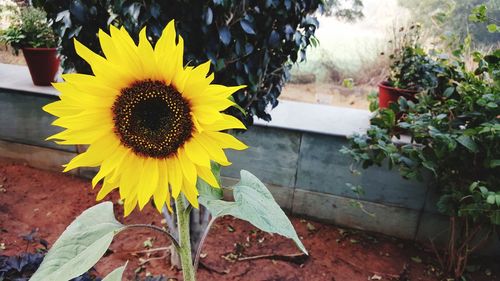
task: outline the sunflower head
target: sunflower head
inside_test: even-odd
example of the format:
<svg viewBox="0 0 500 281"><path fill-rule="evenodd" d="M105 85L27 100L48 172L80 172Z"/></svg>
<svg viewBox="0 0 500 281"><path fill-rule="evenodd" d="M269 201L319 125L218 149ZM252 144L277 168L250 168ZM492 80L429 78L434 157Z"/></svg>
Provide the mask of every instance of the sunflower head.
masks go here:
<svg viewBox="0 0 500 281"><path fill-rule="evenodd" d="M53 84L60 93L60 100L45 106L44 110L58 117L52 124L66 129L48 138L65 145L88 145L87 151L73 158L65 167L65 171L80 167L101 167L92 181L94 187L102 180L103 184L97 196L98 201L114 189L118 189L125 206L125 215L129 214L138 204L141 210L152 197L159 212L165 204L170 208L170 197L177 198L182 191L193 206L198 207L196 183L199 177L216 188L220 187L210 168L211 160L225 166L230 164L223 149L246 149L245 145L229 134L220 131L231 129L245 129L244 125L236 118L220 112L235 104L228 98L235 92L245 86L228 87L212 83L214 75L209 75L210 60L196 67L183 65L183 38L176 35L173 20L166 27L154 48L147 39L145 27L139 34L139 44L135 43L125 29L110 26L110 35L101 30L98 35L104 57L96 54L75 39L76 53L91 65L93 75L75 74L63 74L64 82Z"/></svg>

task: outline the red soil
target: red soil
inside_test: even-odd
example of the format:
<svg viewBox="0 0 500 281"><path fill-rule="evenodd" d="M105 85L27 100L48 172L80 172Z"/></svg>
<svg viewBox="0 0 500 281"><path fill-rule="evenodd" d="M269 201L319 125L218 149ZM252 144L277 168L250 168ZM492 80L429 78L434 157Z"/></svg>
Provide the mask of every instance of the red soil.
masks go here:
<svg viewBox="0 0 500 281"><path fill-rule="evenodd" d="M246 222L227 217L216 222L203 249L202 262L207 266L198 269L198 280L237 280L268 281L323 280L327 281L362 280L418 280L427 281L444 279L435 276L439 267L435 265L433 254L425 251L413 243L384 236L339 228L334 226L292 217L292 222L310 254L310 258L300 264L283 261L264 259L245 261L234 261L229 254L235 253L245 257L266 254L293 254L299 252L292 242L277 235L271 235L260 232ZM92 190L89 180L54 172L41 171L22 164L0 158L0 243L4 243L4 251L0 250L0 254L13 255L25 251L26 243L20 236L37 227L39 237L45 239L52 244L72 220L85 209L95 204L96 190ZM139 271L140 276L163 274L176 280L182 280L182 273L171 268L168 258L148 261L142 268L138 265L149 257L133 253L144 249L145 241L150 238L154 247L163 247L169 244L167 240L159 234L148 230L137 229L124 232L118 235L111 246L109 254L100 261L96 267L98 274L103 276L115 268L129 261L125 280L134 280L135 271ZM115 204L116 217L125 224L136 223L151 223L161 225L162 216L151 206L146 206L142 212L135 211L128 217L124 219L122 206ZM475 273L472 280L500 280L500 273L489 260L489 267L494 273L490 276L485 275L485 265ZM118 199L116 192L106 199L117 203ZM157 252L148 258L162 256L163 252Z"/></svg>

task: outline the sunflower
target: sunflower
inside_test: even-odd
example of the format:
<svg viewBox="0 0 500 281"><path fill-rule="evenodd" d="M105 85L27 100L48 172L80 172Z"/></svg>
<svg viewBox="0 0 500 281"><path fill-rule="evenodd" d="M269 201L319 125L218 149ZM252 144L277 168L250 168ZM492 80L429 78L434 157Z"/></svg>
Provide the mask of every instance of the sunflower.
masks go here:
<svg viewBox="0 0 500 281"><path fill-rule="evenodd" d="M159 212L165 203L170 209L170 197L176 198L182 192L193 207L198 207L196 183L199 177L215 188L220 187L211 170L211 161L224 165L230 165L223 149L229 148L241 150L247 146L229 134L220 131L231 129L245 129L244 125L236 118L220 112L235 104L229 98L235 92L245 86L228 87L211 83L214 78L213 73L209 75L210 60L196 67L183 65L183 40L181 36L177 37L173 20L164 29L154 48L147 39L145 27L141 30L137 46L124 28L110 27L110 35L99 29L98 37L105 58L93 52L76 40L74 41L76 53L90 65L94 75L87 75L75 73L63 75L64 82L53 84L60 93L60 100L47 105L43 109L47 112L58 117L52 124L66 129L48 138L64 145L88 145L86 152L78 155L65 165L64 172L80 167L101 167L92 181L93 188L102 180L103 184L97 196L98 201L115 189L119 189L120 196L124 203L125 217L138 205L141 210L153 198Z"/></svg>

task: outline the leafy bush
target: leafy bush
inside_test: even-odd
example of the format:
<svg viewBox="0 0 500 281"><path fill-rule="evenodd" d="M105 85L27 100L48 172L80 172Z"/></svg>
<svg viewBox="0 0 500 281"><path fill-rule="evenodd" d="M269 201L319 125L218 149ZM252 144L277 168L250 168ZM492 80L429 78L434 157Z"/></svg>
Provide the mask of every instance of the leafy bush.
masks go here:
<svg viewBox="0 0 500 281"><path fill-rule="evenodd" d="M62 65L66 72L73 68L82 73L90 73L90 67L76 55L72 39L76 38L94 51L99 52L98 29L108 30L108 24L123 26L132 34L136 34L144 26L148 26L147 34L153 43L158 39L163 28L171 19L176 19L177 28L187 43L185 47L185 63L198 64L207 60L211 60L217 83L228 85L247 84L247 88L234 94L234 99L248 114L244 114L235 108L229 109L230 113L251 124L255 115L266 120L272 119L268 113L268 107L275 107L284 82L289 78L289 71L292 64L305 58L307 46L317 44L314 34L319 22L312 15L320 6L321 0L280 1L276 0L260 1L229 1L225 0L201 1L165 1L153 0L143 1L121 0L112 1L108 0L85 1L39 0L34 3L43 7L55 22L53 28L62 39L61 53L65 58Z"/></svg>
<svg viewBox="0 0 500 281"><path fill-rule="evenodd" d="M462 274L467 262L467 256L478 246L477 241L484 241L500 223L500 134L500 49L486 55L477 52L471 53L478 67L473 71L467 70L463 55L468 46L454 51L454 58L440 60L442 70L438 76L438 84L435 88L416 95L417 102L408 101L403 98L398 99L398 104L391 104L390 108L377 111L366 134L357 135L350 139L350 147L344 147L342 151L350 155L365 168L374 165L381 165L387 161L390 167L397 166L404 178L421 178L424 171L430 172L433 176L435 186L440 194L438 206L439 210L450 217L451 230L450 243L447 254L448 259L442 259L444 268L456 278ZM411 140L403 144L394 143L394 137L399 137L403 131Z"/></svg>
<svg viewBox="0 0 500 281"><path fill-rule="evenodd" d="M43 10L32 7L23 7L18 10L13 10L12 24L2 33L0 40L10 44L17 55L20 48L31 47L37 48L42 47L56 47L57 41L51 28L51 21L48 21L46 14Z"/></svg>
<svg viewBox="0 0 500 281"><path fill-rule="evenodd" d="M437 73L441 70L439 64L427 54L420 44L421 28L421 24L413 24L407 28L401 27L398 31L394 31L394 38L390 41L392 48L392 52L389 56L390 62L390 72L387 80L390 86L402 89L420 91L427 89L432 88L437 86Z"/></svg>

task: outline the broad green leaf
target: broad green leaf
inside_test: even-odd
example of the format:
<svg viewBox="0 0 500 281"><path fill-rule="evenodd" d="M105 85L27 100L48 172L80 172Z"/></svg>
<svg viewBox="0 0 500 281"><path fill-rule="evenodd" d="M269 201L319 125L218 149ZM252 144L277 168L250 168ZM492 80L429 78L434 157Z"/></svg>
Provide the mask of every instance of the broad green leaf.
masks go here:
<svg viewBox="0 0 500 281"><path fill-rule="evenodd" d="M57 240L49 251L38 269L29 281L44 281L48 280L55 281L66 281L81 275L95 265L99 259L103 256L111 243L114 235L124 226L115 219L113 211L113 204L110 202L103 202L86 210L71 223Z"/></svg>
<svg viewBox="0 0 500 281"><path fill-rule="evenodd" d="M479 186L480 192L483 194L487 194L489 192L487 188L483 186Z"/></svg>
<svg viewBox="0 0 500 281"><path fill-rule="evenodd" d="M488 204L495 204L495 195L493 194L489 194L491 195L488 195L486 200Z"/></svg>
<svg viewBox="0 0 500 281"><path fill-rule="evenodd" d="M465 147L472 152L476 152L477 150L477 146L475 142L468 136L462 135L456 139L457 141Z"/></svg>
<svg viewBox="0 0 500 281"><path fill-rule="evenodd" d="M200 196L199 200L212 214L215 217L227 215L231 215L235 217L249 222L261 230L271 233L276 233L291 239L296 243L300 250L307 254L307 251L298 236L288 218L274 199L264 184L258 178L243 169L241 172L241 181L233 187L233 192L235 200L234 202L213 199L204 196Z"/></svg>
<svg viewBox="0 0 500 281"><path fill-rule="evenodd" d="M118 268L117 268L107 275L102 281L121 281L122 279L122 277L127 265L127 262L126 264Z"/></svg>

